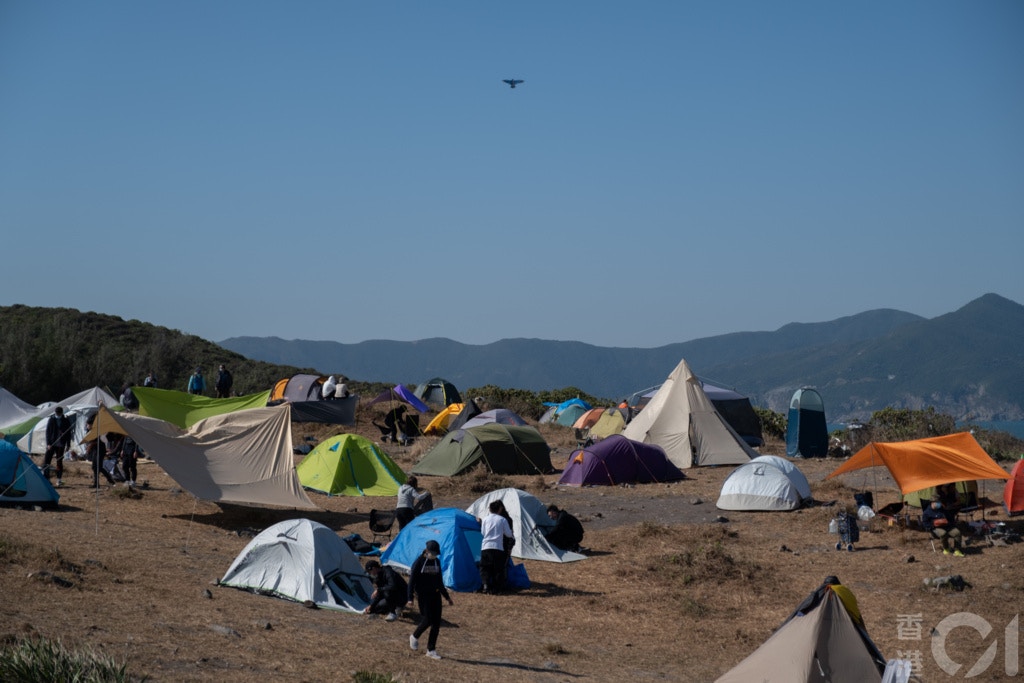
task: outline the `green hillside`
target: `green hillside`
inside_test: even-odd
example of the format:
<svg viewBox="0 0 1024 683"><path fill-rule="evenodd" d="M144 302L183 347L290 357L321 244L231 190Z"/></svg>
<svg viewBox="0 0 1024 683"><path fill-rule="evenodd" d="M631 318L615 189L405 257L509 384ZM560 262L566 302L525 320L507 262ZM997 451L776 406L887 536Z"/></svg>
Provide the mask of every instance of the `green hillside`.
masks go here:
<svg viewBox="0 0 1024 683"><path fill-rule="evenodd" d="M140 384L149 370L156 371L160 387L184 391L189 376L197 365L202 367L211 386L219 364L224 363L233 374L235 392L243 394L266 390L281 378L301 371L295 367L251 360L196 336L134 320L127 321L114 316L61 308L39 308L17 305L0 308L0 385L20 398L34 404L65 397L89 387L99 386L118 396L123 383Z"/></svg>

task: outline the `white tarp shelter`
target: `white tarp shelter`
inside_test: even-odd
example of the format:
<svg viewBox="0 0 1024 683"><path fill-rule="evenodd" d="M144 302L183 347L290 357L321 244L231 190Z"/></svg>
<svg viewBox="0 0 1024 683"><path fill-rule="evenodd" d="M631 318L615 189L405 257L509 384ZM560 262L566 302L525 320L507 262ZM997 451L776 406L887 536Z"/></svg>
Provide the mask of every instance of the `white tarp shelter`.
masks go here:
<svg viewBox="0 0 1024 683"><path fill-rule="evenodd" d="M185 430L160 419L125 413L114 413L104 408L99 411L87 440L112 431L131 436L162 469L185 489L201 500L249 505L266 505L293 508L318 509L307 496L298 479L293 462L290 409L286 403L278 406L231 412L204 419Z"/></svg>
<svg viewBox="0 0 1024 683"><path fill-rule="evenodd" d="M71 420L73 428L71 452L76 455L82 455L85 449L79 445L86 432L86 423L98 410L101 405L110 408L120 405L118 400L99 387L95 387L71 396L59 402L43 404L34 410L30 418L39 419L17 442L18 448L24 452L36 455L46 454L46 429L50 417L58 406L63 407L65 416Z"/></svg>
<svg viewBox="0 0 1024 683"><path fill-rule="evenodd" d="M548 542L544 535L544 530L552 528L554 524L547 515L547 508L539 499L525 491L513 488L505 488L490 492L479 498L467 508L466 512L480 519L489 514L489 504L496 500L501 500L512 519L512 532L516 539L511 555L516 558L557 562L568 562L586 559L585 555L557 548Z"/></svg>
<svg viewBox="0 0 1024 683"><path fill-rule="evenodd" d="M18 424L34 416L37 407L22 400L4 388L0 386L0 429L7 426Z"/></svg>
<svg viewBox="0 0 1024 683"><path fill-rule="evenodd" d="M322 608L359 613L367 607L374 587L355 554L338 534L323 524L307 519L295 519L277 523L258 534L240 553L218 584L301 602L311 602Z"/></svg>
<svg viewBox="0 0 1024 683"><path fill-rule="evenodd" d="M729 425L721 416L703 390L701 382L692 372L685 360L681 361L643 409L623 430L622 435L632 440L661 446L670 460L679 468L684 469L696 466L741 464L759 456Z"/></svg>

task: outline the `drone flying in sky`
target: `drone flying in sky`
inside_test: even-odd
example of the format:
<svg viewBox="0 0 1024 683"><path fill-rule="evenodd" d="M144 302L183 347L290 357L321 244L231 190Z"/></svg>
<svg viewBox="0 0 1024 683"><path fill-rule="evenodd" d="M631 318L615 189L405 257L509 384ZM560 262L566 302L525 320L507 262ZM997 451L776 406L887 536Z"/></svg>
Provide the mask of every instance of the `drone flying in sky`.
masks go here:
<svg viewBox="0 0 1024 683"><path fill-rule="evenodd" d="M525 80L509 79L504 79L503 82L509 85L511 89L515 89L517 84L522 84Z"/></svg>

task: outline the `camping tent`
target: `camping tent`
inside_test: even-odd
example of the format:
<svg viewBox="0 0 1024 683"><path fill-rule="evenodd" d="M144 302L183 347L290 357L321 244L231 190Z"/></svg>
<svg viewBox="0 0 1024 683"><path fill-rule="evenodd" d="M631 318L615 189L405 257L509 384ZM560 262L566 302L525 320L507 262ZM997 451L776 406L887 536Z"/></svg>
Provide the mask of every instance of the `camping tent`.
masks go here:
<svg viewBox="0 0 1024 683"><path fill-rule="evenodd" d="M950 435L895 443L870 443L826 477L826 479L860 469L877 466L887 467L903 494L942 484L975 479L1008 479L1009 475L984 451L971 434L965 432Z"/></svg>
<svg viewBox="0 0 1024 683"><path fill-rule="evenodd" d="M299 480L304 487L331 495L356 496L396 496L400 485L406 481L406 476L399 466L378 446L364 437L352 434L341 434L327 439L316 446L301 462L296 468Z"/></svg>
<svg viewBox="0 0 1024 683"><path fill-rule="evenodd" d="M958 508L978 506L978 482L974 480L965 480L967 481L950 482L954 487L956 495L956 504ZM919 508L927 507L930 503L932 496L938 493L938 486L934 486L904 494L903 499L908 506Z"/></svg>
<svg viewBox="0 0 1024 683"><path fill-rule="evenodd" d="M33 416L19 425L11 426L6 434L6 440L16 444L23 452L39 455L44 454L46 449L46 437L45 433L49 417L53 415L56 407L62 406L67 417L72 421L73 430L71 452L76 455L84 454L84 448L80 447L79 442L86 432L88 420L95 414L101 405L113 408L119 405L118 401L102 389L95 387L69 397L58 403L48 403L35 410Z"/></svg>
<svg viewBox="0 0 1024 683"><path fill-rule="evenodd" d="M752 447L761 447L764 442L760 419L754 410L749 398L731 389L715 386L701 379L702 388L718 412L741 437Z"/></svg>
<svg viewBox="0 0 1024 683"><path fill-rule="evenodd" d="M333 531L321 523L306 519L295 519L280 522L264 530L250 541L220 580L218 584L305 603L310 602L321 608L360 613L367 607L374 588L357 557L345 542Z"/></svg>
<svg viewBox="0 0 1024 683"><path fill-rule="evenodd" d="M685 478L682 472L669 461L664 451L660 446L633 441L621 435L612 435L600 441L572 453L558 484L575 486L596 485L615 485L627 483L643 483L677 481Z"/></svg>
<svg viewBox="0 0 1024 683"><path fill-rule="evenodd" d="M87 440L108 432L127 434L176 482L198 498L215 502L317 509L306 495L296 475L292 450L291 423L287 405L233 412L204 419L185 430L157 418L123 413L117 414L101 407Z"/></svg>
<svg viewBox="0 0 1024 683"><path fill-rule="evenodd" d="M465 423L482 412L481 404L483 400L479 397L461 404L452 404L455 405L463 405L462 409L455 416L450 419L447 427L449 432L461 429Z"/></svg>
<svg viewBox="0 0 1024 683"><path fill-rule="evenodd" d="M764 455L754 459L735 469L724 482L716 505L719 509L741 511L770 510L792 510L800 508L805 502L811 500L811 490L806 478L795 465L784 459L776 456Z"/></svg>
<svg viewBox="0 0 1024 683"><path fill-rule="evenodd" d="M505 425L494 423L448 433L413 467L412 473L422 475L452 476L465 471L478 461L482 459L489 471L502 474L545 474L552 471L550 448L536 428Z"/></svg>
<svg viewBox="0 0 1024 683"><path fill-rule="evenodd" d="M546 507L539 499L525 491L513 488L504 488L490 492L479 498L467 508L466 512L481 520L489 513L489 505L496 500L502 501L512 520L511 528L516 541L510 554L516 558L555 562L568 562L586 559L585 555L557 548L547 541L544 534L547 529L553 528L554 522L547 516Z"/></svg>
<svg viewBox="0 0 1024 683"><path fill-rule="evenodd" d="M182 428L187 429L202 419L241 410L265 407L270 395L269 391L229 398L215 398L178 391L148 387L133 387L133 391L139 403L139 415L161 419Z"/></svg>
<svg viewBox="0 0 1024 683"><path fill-rule="evenodd" d="M685 360L681 360L647 405L623 430L622 435L633 440L660 445L674 464L683 469L694 466L736 464L741 464L758 455L729 425L717 411L702 389L700 381L692 372Z"/></svg>
<svg viewBox="0 0 1024 683"><path fill-rule="evenodd" d="M337 425L352 425L356 423L355 415L360 397L356 394L352 394L346 397L322 400L314 400L288 403L291 409L291 418L293 422L330 424Z"/></svg>
<svg viewBox="0 0 1024 683"><path fill-rule="evenodd" d="M453 403L442 409L427 425L423 430L423 434L428 435L443 435L449 430L449 426L451 422L464 408L466 404L460 403Z"/></svg>
<svg viewBox="0 0 1024 683"><path fill-rule="evenodd" d="M570 427L582 414L591 409L590 404L578 398L573 398L559 403L547 402L542 403L549 408L542 416L539 421L542 424L554 422L563 426Z"/></svg>
<svg viewBox="0 0 1024 683"><path fill-rule="evenodd" d="M615 407L608 408L594 408L585 413L572 424L574 429L588 429L587 434L591 437L601 439L622 432L626 424L622 409Z"/></svg>
<svg viewBox="0 0 1024 683"><path fill-rule="evenodd" d="M463 403L462 399L456 387L450 382L442 378L433 378L424 383L418 385L415 391L415 396L425 403L441 406L445 406L455 403Z"/></svg>
<svg viewBox="0 0 1024 683"><path fill-rule="evenodd" d="M457 591L470 592L477 590L482 584L477 566L480 559L482 540L479 522L472 515L454 508L439 508L419 515L407 524L381 555L381 562L401 569L408 572L416 559L423 551L427 540L436 540L440 546L440 557L443 570L443 580L446 587Z"/></svg>
<svg viewBox="0 0 1024 683"><path fill-rule="evenodd" d="M495 423L508 425L523 426L527 426L527 422L521 417L513 411L506 409L494 409L483 412L468 420L463 424L461 428L465 429L482 425Z"/></svg>
<svg viewBox="0 0 1024 683"><path fill-rule="evenodd" d="M788 415L786 437L786 455L790 457L826 457L828 449L828 433L823 401L819 393L814 388L804 387L796 391L791 399Z"/></svg>
<svg viewBox="0 0 1024 683"><path fill-rule="evenodd" d="M8 442L0 440L0 505L37 505L51 507L56 507L59 500L59 494L30 457Z"/></svg>
<svg viewBox="0 0 1024 683"><path fill-rule="evenodd" d="M296 374L291 377L282 379L277 382L270 392L269 401L275 401L283 399L294 402L322 400L322 386L327 378L319 375L307 374Z"/></svg>
<svg viewBox="0 0 1024 683"><path fill-rule="evenodd" d="M825 583L812 593L768 640L735 667L717 679L716 683L747 683L752 680L764 683L880 683L886 660L868 635L851 592L844 586Z"/></svg>
<svg viewBox="0 0 1024 683"><path fill-rule="evenodd" d="M1008 515L1024 514L1024 458L1020 458L1015 464L1011 471L1010 478L1007 482L1004 488L1004 502Z"/></svg>
<svg viewBox="0 0 1024 683"><path fill-rule="evenodd" d="M117 398L96 386L77 393L57 402L42 403L30 413L28 418L14 425L3 427L4 439L12 443L20 443L18 447L26 453L42 454L46 452L46 427L45 423L59 404L65 411L65 415L74 420L77 445L77 437L85 432L85 424L102 404L107 408L116 408L119 403ZM80 453L74 446L71 452ZM28 441L22 441L28 435Z"/></svg>

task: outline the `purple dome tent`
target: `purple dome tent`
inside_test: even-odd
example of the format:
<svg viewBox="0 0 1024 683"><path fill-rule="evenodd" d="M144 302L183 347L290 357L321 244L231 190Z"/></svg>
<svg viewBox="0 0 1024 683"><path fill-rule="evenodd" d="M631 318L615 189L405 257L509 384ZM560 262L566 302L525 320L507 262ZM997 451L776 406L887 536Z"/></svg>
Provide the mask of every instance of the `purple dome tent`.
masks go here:
<svg viewBox="0 0 1024 683"><path fill-rule="evenodd" d="M573 452L558 484L575 486L592 485L615 485L625 483L644 483L685 480L685 475L670 461L661 447L653 444L644 444L619 435L612 435L592 445Z"/></svg>

